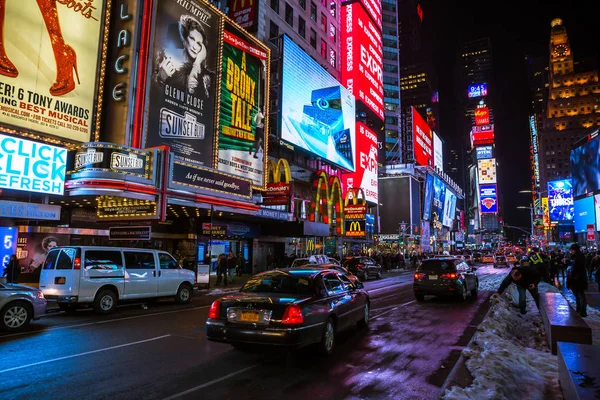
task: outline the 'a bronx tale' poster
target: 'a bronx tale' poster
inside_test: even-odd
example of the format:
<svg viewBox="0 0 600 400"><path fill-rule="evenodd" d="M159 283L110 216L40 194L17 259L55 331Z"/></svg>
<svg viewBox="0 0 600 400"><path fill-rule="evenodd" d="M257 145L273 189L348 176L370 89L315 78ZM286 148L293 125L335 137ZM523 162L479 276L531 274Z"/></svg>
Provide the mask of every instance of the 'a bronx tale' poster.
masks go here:
<svg viewBox="0 0 600 400"><path fill-rule="evenodd" d="M253 184L257 186L263 186L264 176L266 131L268 114L266 109L267 69L269 55L266 50L240 37L242 34L233 34L238 30L226 23L224 33L221 90L218 166L219 170L252 180Z"/></svg>

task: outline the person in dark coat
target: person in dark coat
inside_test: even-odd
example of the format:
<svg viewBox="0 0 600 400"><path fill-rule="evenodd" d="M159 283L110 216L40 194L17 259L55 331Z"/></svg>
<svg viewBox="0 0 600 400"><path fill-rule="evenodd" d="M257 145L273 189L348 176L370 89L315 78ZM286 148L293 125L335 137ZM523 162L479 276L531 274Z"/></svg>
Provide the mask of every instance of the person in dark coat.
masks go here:
<svg viewBox="0 0 600 400"><path fill-rule="evenodd" d="M528 290L535 301L539 310L539 298L538 285L541 279L540 273L536 267L532 265L527 265L523 266L517 266L512 269L502 282L494 296L497 297L502 294L507 287L512 283L516 285L519 295L519 307L521 314L526 314L526 291Z"/></svg>
<svg viewBox="0 0 600 400"><path fill-rule="evenodd" d="M7 283L16 283L18 277L20 273L20 267L16 255L12 254L10 257L9 261L5 266L3 275L6 277Z"/></svg>
<svg viewBox="0 0 600 400"><path fill-rule="evenodd" d="M242 275L245 271L246 260L245 259L243 256L244 255L240 252L238 255L237 262L237 269L236 267L237 274L235 275L239 276L243 276Z"/></svg>
<svg viewBox="0 0 600 400"><path fill-rule="evenodd" d="M226 286L228 281L227 274L227 260L225 254L221 254L217 262L217 283L215 284L219 285L222 280L225 286Z"/></svg>
<svg viewBox="0 0 600 400"><path fill-rule="evenodd" d="M229 255L227 259L227 272L229 276L230 282L231 283L235 282L234 281L234 275L235 270L237 267L238 261L233 252L233 251L230 250Z"/></svg>
<svg viewBox="0 0 600 400"><path fill-rule="evenodd" d="M585 291L588 287L588 280L586 266L586 260L578 244L573 244L570 248L571 271L570 275L567 279L567 288L572 291L576 299L576 310L580 316L585 317L587 316L587 301L585 295Z"/></svg>

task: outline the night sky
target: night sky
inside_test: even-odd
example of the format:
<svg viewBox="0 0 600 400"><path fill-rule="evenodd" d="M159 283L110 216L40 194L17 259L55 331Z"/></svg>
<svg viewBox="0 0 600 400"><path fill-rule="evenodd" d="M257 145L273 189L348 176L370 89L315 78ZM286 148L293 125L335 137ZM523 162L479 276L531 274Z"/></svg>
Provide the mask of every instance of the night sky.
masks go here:
<svg viewBox="0 0 600 400"><path fill-rule="evenodd" d="M598 0L586 0L573 3L555 0L488 1L458 0L423 0L424 11L423 36L424 46L430 46L437 72L440 97L440 133L449 142L463 141L467 143L468 132L458 132L456 118L462 111L455 101L466 89L452 81L458 76L457 53L461 41L491 36L495 85L495 110L496 150L499 166L499 190L504 205L503 212L506 224L530 227L529 211L515 208L520 205L529 206L530 196L517 191L530 189L529 138L528 116L531 111L529 91L524 59L525 53L536 53L547 58L551 19L559 17L566 27L576 61L585 56L598 57L599 44L595 20Z"/></svg>

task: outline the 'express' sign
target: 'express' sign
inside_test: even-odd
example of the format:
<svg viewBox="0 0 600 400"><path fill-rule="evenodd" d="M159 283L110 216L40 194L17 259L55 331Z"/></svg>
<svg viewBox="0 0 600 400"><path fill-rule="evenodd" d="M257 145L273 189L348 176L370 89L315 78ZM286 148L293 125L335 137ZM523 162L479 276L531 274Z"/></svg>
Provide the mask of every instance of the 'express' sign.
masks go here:
<svg viewBox="0 0 600 400"><path fill-rule="evenodd" d="M63 148L0 134L0 188L26 191L57 195L63 195L66 170L67 150Z"/></svg>

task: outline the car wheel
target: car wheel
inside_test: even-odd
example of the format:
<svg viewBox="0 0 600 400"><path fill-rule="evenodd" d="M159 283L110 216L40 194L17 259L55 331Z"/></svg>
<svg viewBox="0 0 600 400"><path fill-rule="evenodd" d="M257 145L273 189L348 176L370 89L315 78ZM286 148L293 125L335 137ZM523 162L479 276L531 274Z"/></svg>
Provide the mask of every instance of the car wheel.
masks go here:
<svg viewBox="0 0 600 400"><path fill-rule="evenodd" d="M328 318L325 324L320 344L320 350L323 355L328 356L332 354L334 350L335 346L335 325L332 319Z"/></svg>
<svg viewBox="0 0 600 400"><path fill-rule="evenodd" d="M368 326L370 315L370 307L368 302L364 305L363 309L362 318L358 321L357 326L358 324L358 328L364 328Z"/></svg>
<svg viewBox="0 0 600 400"><path fill-rule="evenodd" d="M188 284L182 284L179 288L179 289L175 297L175 301L179 304L188 304L191 300L193 293L193 288Z"/></svg>
<svg viewBox="0 0 600 400"><path fill-rule="evenodd" d="M415 296L416 300L420 302L420 301L424 301L425 299L425 295L417 293L415 293Z"/></svg>
<svg viewBox="0 0 600 400"><path fill-rule="evenodd" d="M109 290L104 290L96 295L93 306L95 312L102 314L108 314L112 312L116 309L117 301L117 296L113 291Z"/></svg>
<svg viewBox="0 0 600 400"><path fill-rule="evenodd" d="M69 313L77 312L78 306L77 304L69 304L59 303L58 305L60 310Z"/></svg>
<svg viewBox="0 0 600 400"><path fill-rule="evenodd" d="M382 277L382 272L381 268L378 272L376 277L378 278L376 279L381 279Z"/></svg>
<svg viewBox="0 0 600 400"><path fill-rule="evenodd" d="M0 325L3 330L10 331L15 331L21 329L29 323L33 316L33 312L30 305L28 303L21 301L15 301L5 306L0 313Z"/></svg>
<svg viewBox="0 0 600 400"><path fill-rule="evenodd" d="M471 291L471 295L474 299L475 298L478 296L478 289L479 281L477 280L476 279L475 286Z"/></svg>
<svg viewBox="0 0 600 400"><path fill-rule="evenodd" d="M457 288L456 295L457 299L460 301L465 301L467 297L467 292L466 287L462 284Z"/></svg>

